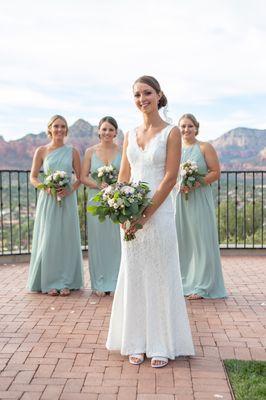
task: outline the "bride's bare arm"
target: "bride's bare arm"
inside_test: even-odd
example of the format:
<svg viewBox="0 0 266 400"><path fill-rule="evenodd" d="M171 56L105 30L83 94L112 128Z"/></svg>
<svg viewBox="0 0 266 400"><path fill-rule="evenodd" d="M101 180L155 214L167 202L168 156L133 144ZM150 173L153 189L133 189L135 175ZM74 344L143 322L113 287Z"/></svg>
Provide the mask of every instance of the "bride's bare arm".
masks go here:
<svg viewBox="0 0 266 400"><path fill-rule="evenodd" d="M160 206L169 194L173 188L176 183L180 162L181 154L181 137L179 129L175 126L171 131L168 138L167 145L167 154L166 161L165 174L156 191L152 199L152 206L147 207L142 218L138 222L142 225L149 219Z"/></svg>
<svg viewBox="0 0 266 400"><path fill-rule="evenodd" d="M122 157L120 169L118 178L118 182L129 182L130 180L131 172L130 165L128 160L127 155L128 137L128 133L126 133L125 136L123 146Z"/></svg>

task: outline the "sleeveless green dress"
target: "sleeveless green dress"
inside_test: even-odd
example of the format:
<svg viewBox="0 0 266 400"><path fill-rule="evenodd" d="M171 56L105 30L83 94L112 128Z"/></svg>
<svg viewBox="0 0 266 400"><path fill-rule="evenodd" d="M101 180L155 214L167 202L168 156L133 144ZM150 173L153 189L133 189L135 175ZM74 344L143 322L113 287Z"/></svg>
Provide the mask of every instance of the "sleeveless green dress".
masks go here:
<svg viewBox="0 0 266 400"><path fill-rule="evenodd" d="M188 201L180 191L177 195L176 204L176 225L179 249L180 265L184 295L197 294L205 298L222 298L227 296L224 283L222 272L216 222L215 210L212 192L211 185L206 185L189 192ZM199 173L203 174L207 174L208 170L205 160L198 143L182 149L182 163L188 160L195 161L199 168Z"/></svg>
<svg viewBox="0 0 266 400"><path fill-rule="evenodd" d="M89 268L91 283L91 289L96 291L105 292L111 292L115 291L121 256L120 226L107 219L103 222L99 222L98 218L87 212L88 240L88 248ZM101 159L93 152L91 160L91 172L97 171L98 168L105 165ZM111 163L118 171L120 167L121 155L119 152ZM88 204L94 204L91 200L100 189L88 189Z"/></svg>
<svg viewBox="0 0 266 400"><path fill-rule="evenodd" d="M55 199L42 190L39 194L38 199L33 235L32 250L27 287L31 291L40 291L45 293L54 288L59 290L63 288L76 289L80 289L83 285L83 264L81 248L80 231L76 193L74 193L62 199L62 207L58 206ZM67 172L71 177L72 171L73 147L64 145L48 154L45 159L43 165L45 175L50 171L62 170Z"/></svg>

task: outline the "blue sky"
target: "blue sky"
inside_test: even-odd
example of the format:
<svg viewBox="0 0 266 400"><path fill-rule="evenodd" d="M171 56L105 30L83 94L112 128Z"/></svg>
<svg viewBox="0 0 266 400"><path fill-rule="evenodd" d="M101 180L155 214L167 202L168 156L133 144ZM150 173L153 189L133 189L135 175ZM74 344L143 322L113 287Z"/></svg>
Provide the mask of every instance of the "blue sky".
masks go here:
<svg viewBox="0 0 266 400"><path fill-rule="evenodd" d="M97 123L103 115L114 115L121 128L125 131L140 123L141 118L133 103L132 84L137 77L144 74L154 75L159 81L169 101L169 115L175 123L184 112L193 112L201 123L201 139L206 140L213 139L238 125L262 129L266 129L266 58L265 54L266 32L266 6L264 0L160 0L48 0L44 1L30 0L9 0L0 4L0 134L7 140L16 139L30 132L37 133L44 130L51 115L58 113L63 114L71 125L77 118L83 118L93 124Z"/></svg>

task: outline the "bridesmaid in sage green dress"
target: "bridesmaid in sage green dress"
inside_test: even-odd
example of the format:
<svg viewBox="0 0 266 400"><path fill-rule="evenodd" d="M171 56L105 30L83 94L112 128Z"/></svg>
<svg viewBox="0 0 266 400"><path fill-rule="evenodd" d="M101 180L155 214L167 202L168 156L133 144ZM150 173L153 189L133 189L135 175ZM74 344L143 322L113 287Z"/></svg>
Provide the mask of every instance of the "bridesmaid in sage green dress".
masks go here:
<svg viewBox="0 0 266 400"><path fill-rule="evenodd" d="M112 222L108 219L103 222L99 222L97 218L87 212L89 269L91 282L91 289L100 297L115 291L121 256L120 227ZM108 185L106 183L98 184L90 175L100 167L111 164L119 171L121 159L121 153L118 147L113 141L117 134L118 125L114 118L108 116L101 119L98 128L100 143L87 149L83 160L81 178L82 183L89 187L88 194L88 204L96 204L91 202L91 198L95 196L97 192Z"/></svg>
<svg viewBox="0 0 266 400"><path fill-rule="evenodd" d="M80 231L77 207L76 190L79 186L80 164L80 159L78 151L71 146L65 146L64 141L68 131L67 121L60 115L54 115L48 124L48 135L51 140L49 144L37 148L33 160L30 177L31 182L35 188L41 183L38 177L41 167L43 167L44 173L48 174L57 170L64 171L71 177L73 169L76 175L76 180L70 187L58 189L57 192L61 199L61 206L58 205L55 198L50 194L50 189L40 191L38 198L34 228L30 266L27 286L30 291L39 291L54 296L58 295L65 296L69 295L71 289L80 289L83 285L83 263L81 250Z"/></svg>
<svg viewBox="0 0 266 400"><path fill-rule="evenodd" d="M220 173L219 162L215 151L211 144L205 142L201 142L196 139L198 132L199 124L195 117L191 114L184 114L179 121L179 126L182 136L183 143L181 164L189 160L196 162L199 168L198 172L205 175L202 179L200 184L198 181L193 189L186 187L180 187L176 202L176 224L179 250L180 264L184 295L189 299L194 300L202 298L222 298L226 296L221 264L216 221L215 210L212 192L210 184L219 179ZM188 200L185 199L184 192L188 192Z"/></svg>

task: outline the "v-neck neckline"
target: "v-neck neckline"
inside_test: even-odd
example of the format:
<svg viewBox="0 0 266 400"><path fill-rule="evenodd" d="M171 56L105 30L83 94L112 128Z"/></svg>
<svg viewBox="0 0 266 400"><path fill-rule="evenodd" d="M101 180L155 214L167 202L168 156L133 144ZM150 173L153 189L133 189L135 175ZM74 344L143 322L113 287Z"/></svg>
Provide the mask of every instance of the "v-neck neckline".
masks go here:
<svg viewBox="0 0 266 400"><path fill-rule="evenodd" d="M167 125L153 136L146 144L144 148L143 148L138 144L137 137L138 139L137 134L137 129L139 128L135 128L135 138L136 144L140 151L143 152L147 151L148 148L151 142L152 142L158 137L156 136L160 136L163 131L168 127L169 127L169 124Z"/></svg>
<svg viewBox="0 0 266 400"><path fill-rule="evenodd" d="M115 157L107 164L95 153L97 152L92 153L106 166L110 165L115 161L119 154L119 151L118 151Z"/></svg>

